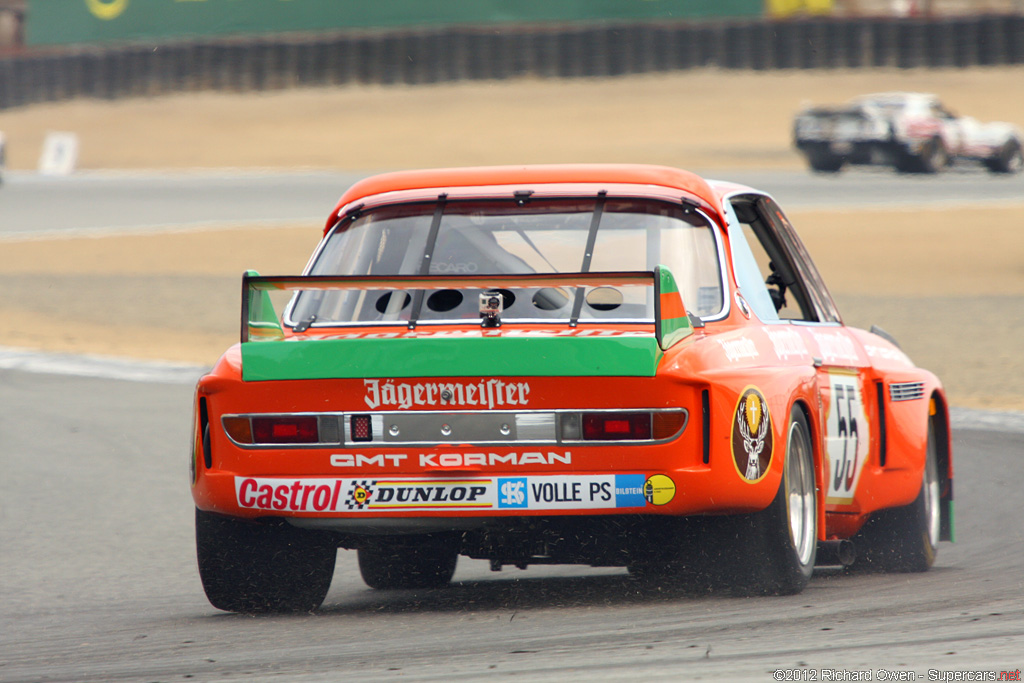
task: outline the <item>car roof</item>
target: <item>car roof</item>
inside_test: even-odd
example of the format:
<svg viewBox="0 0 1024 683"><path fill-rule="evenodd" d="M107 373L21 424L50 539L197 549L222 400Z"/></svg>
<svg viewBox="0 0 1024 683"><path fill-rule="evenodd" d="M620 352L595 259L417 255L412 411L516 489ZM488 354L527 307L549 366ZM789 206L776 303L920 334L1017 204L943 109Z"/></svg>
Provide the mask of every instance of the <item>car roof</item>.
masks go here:
<svg viewBox="0 0 1024 683"><path fill-rule="evenodd" d="M887 92L868 94L855 98L854 102L862 103L866 102L897 103L911 101L937 101L937 96L929 93L911 92L903 92L896 91L892 92Z"/></svg>
<svg viewBox="0 0 1024 683"><path fill-rule="evenodd" d="M610 192L617 186L650 186L654 188L681 191L700 201L704 207L717 215L720 195L706 180L691 172L666 166L635 164L564 164L560 165L536 165L448 168L393 172L373 176L357 182L343 194L327 221L326 230L331 229L345 208L377 195L428 189L443 193L446 189L512 186L520 186L524 191L536 185L590 186L599 185Z"/></svg>

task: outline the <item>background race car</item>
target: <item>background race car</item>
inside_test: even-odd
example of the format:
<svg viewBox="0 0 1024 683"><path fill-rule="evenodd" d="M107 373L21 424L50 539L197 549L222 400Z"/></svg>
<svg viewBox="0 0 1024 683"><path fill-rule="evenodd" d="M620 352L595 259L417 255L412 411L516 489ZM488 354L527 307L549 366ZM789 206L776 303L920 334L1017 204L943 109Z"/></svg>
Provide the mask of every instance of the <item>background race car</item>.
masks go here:
<svg viewBox="0 0 1024 683"><path fill-rule="evenodd" d="M893 92L863 96L839 107L809 107L797 114L794 123L794 144L805 156L811 169L822 172L837 172L847 164L892 166L898 171L910 173L936 173L955 162L962 161L981 164L994 173L1019 173L1024 166L1023 137L1018 129L1009 123L982 123L973 118L956 116L943 106L935 95Z"/></svg>

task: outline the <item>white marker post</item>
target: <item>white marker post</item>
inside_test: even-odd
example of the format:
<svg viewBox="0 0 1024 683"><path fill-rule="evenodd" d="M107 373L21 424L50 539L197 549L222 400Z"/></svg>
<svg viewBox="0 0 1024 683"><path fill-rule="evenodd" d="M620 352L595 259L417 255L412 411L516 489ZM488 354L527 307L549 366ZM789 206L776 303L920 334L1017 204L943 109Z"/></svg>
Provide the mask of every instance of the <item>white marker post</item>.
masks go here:
<svg viewBox="0 0 1024 683"><path fill-rule="evenodd" d="M79 144L77 134L69 132L49 132L45 138L39 162L39 172L44 175L64 176L73 173L77 164Z"/></svg>

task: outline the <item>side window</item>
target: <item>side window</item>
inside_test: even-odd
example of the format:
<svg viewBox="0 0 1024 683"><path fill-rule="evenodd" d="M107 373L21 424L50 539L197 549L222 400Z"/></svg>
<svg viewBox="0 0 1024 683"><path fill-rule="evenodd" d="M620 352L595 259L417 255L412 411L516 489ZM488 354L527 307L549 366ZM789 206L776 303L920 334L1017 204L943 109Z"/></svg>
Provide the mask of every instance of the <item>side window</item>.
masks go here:
<svg viewBox="0 0 1024 683"><path fill-rule="evenodd" d="M937 118L944 119L952 119L956 118L955 114L948 110L942 105L938 103L934 103L931 107L931 114Z"/></svg>
<svg viewBox="0 0 1024 683"><path fill-rule="evenodd" d="M821 322L842 322L838 310L821 276L809 254L789 220L775 202L768 198L763 198L760 203L768 220L785 246L810 305L816 308L815 319Z"/></svg>
<svg viewBox="0 0 1024 683"><path fill-rule="evenodd" d="M778 314L764 281L765 277L750 245L751 241L758 246L758 251L763 251L750 231L749 226L745 227L738 219L733 203L726 203L724 207L729 226L728 231L735 278L741 294L758 318L764 322L780 320Z"/></svg>
<svg viewBox="0 0 1024 683"><path fill-rule="evenodd" d="M779 234L774 222L768 218L766 197L755 195L745 195L732 200L732 205L763 281L779 318L791 320L818 321L819 317L798 270L790 255L788 246Z"/></svg>

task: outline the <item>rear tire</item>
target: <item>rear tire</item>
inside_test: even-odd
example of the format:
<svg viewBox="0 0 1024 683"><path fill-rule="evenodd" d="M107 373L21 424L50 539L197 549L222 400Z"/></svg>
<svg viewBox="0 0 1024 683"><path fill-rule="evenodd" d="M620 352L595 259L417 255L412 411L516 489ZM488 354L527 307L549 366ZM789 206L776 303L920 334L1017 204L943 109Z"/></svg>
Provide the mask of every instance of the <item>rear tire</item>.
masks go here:
<svg viewBox="0 0 1024 683"><path fill-rule="evenodd" d="M719 581L725 580L732 591L745 595L785 595L800 593L811 579L817 551L817 489L809 426L800 407L793 407L787 430L786 450L782 480L777 493L769 507L759 513L720 518L721 524L712 525L712 542L717 543L719 537L725 546L717 561Z"/></svg>
<svg viewBox="0 0 1024 683"><path fill-rule="evenodd" d="M1024 153L1020 141L1012 139L1005 143L998 154L993 157L986 159L984 163L989 170L994 173L1009 174L1015 174L1020 172L1024 167Z"/></svg>
<svg viewBox="0 0 1024 683"><path fill-rule="evenodd" d="M197 509L195 519L197 556L200 576L208 599L214 607L226 611L246 613L277 612L306 612L316 610L326 597L334 571L337 549L329 536L316 532L289 527L285 523L263 524L235 519Z"/></svg>
<svg viewBox="0 0 1024 683"><path fill-rule="evenodd" d="M932 140L922 151L920 156L921 172L929 174L937 174L949 165L949 155L945 148L944 143L937 138Z"/></svg>
<svg viewBox="0 0 1024 683"><path fill-rule="evenodd" d="M458 539L447 537L383 537L358 550L358 562L361 575L367 585L377 590L439 588L449 585L456 568L458 557Z"/></svg>
<svg viewBox="0 0 1024 683"><path fill-rule="evenodd" d="M905 151L900 152L897 158L896 167L898 171L906 173L936 174L949 165L949 156L941 139L934 138L925 142L919 153L915 155Z"/></svg>
<svg viewBox="0 0 1024 683"><path fill-rule="evenodd" d="M938 473L936 428L933 420L929 420L924 474L919 495L910 505L878 512L869 520L853 539L857 552L857 558L852 568L883 572L923 572L928 570L935 561L941 526L940 495L940 478Z"/></svg>
<svg viewBox="0 0 1024 683"><path fill-rule="evenodd" d="M805 151L808 163L811 169L816 172L827 173L835 173L840 171L845 163L845 157L834 154L830 151L828 144L823 145L808 146Z"/></svg>

